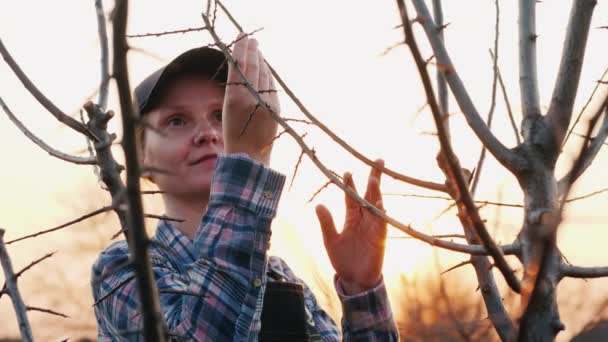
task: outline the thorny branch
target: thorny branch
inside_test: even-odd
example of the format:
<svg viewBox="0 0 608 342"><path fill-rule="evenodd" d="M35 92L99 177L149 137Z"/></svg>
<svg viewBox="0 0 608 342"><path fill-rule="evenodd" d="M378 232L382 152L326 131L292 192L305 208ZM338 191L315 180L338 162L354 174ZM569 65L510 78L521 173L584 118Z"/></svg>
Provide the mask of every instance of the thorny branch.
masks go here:
<svg viewBox="0 0 608 342"><path fill-rule="evenodd" d="M511 171L521 169L524 165L525 161L502 144L489 129L481 117L457 72L454 67L448 54L445 46L437 36L437 28L429 13L428 9L423 1L419 0L413 0L414 5L418 14L416 21L421 24L432 47L435 56L438 62L438 67L443 72L452 93L465 117L466 121L483 144L501 164Z"/></svg>
<svg viewBox="0 0 608 342"><path fill-rule="evenodd" d="M75 119L64 113L57 107L34 85L17 64L5 47L1 39L0 40L0 53L6 62L24 86L36 99L44 107L59 121L73 129L85 135L96 142L97 137L91 132L81 123Z"/></svg>
<svg viewBox="0 0 608 342"><path fill-rule="evenodd" d="M444 129L441 118L441 114L437 104L426 66L421 56L414 38L410 21L408 16L406 7L403 0L396 0L398 5L404 30L405 40L410 50L418 68L436 126L441 146L443 161L447 164L445 170L457 193L457 196L460 200L459 205L463 206L475 232L494 260L496 267L500 270L508 284L515 292L519 292L521 285L506 261L502 252L496 245L487 231L485 225L480 217L468 190L468 184L464 178L458 161L454 154ZM423 2L416 2L419 15L423 14L426 20L431 20L425 7Z"/></svg>
<svg viewBox="0 0 608 342"><path fill-rule="evenodd" d="M110 205L101 208L79 217L66 223L60 225L55 227L44 230L31 234L6 242L7 245L30 238L56 231L67 227L84 220L102 213L107 212L114 209L114 205Z"/></svg>
<svg viewBox="0 0 608 342"><path fill-rule="evenodd" d="M54 157L58 158L71 163L85 165L93 165L97 164L95 158L74 156L61 152L53 148L47 144L41 139L34 134L15 116L5 103L0 96L0 105L11 121L16 125L18 129L22 131L26 137L27 137L33 142L40 147L50 155Z"/></svg>
<svg viewBox="0 0 608 342"><path fill-rule="evenodd" d="M404 224L389 216L383 211L368 202L347 186L322 164L312 149L308 147L301 137L271 108L267 106L261 98L259 94L247 80L240 68L231 56L230 52L220 39L214 29L211 26L208 30L216 43L224 53L228 61L236 70L248 90L254 97L270 114L275 121L285 130L289 133L315 165L331 182L335 184L363 207L367 209L373 214L382 218L396 228L428 244L451 250L470 254L481 255L485 255L489 253L484 246L473 246L461 244L434 238L418 231L409 226ZM503 254L518 254L520 247L518 243L503 246L499 247ZM208 27L210 23L209 19L203 13L202 17Z"/></svg>
<svg viewBox="0 0 608 342"><path fill-rule="evenodd" d="M17 280L13 270L11 260L5 245L3 238L5 231L0 228L0 263L2 266L5 276L8 293L11 298L16 315L22 339L27 342L33 341L31 329L26 311L27 311L17 285Z"/></svg>
<svg viewBox="0 0 608 342"><path fill-rule="evenodd" d="M158 37L166 35L178 34L182 34L192 32L198 32L203 31L207 29L206 27L196 27L194 28L183 29L177 30L167 31L154 33L136 34L125 36L128 38L132 38L153 37Z"/></svg>
<svg viewBox="0 0 608 342"><path fill-rule="evenodd" d="M165 341L166 331L165 322L160 311L158 291L153 273L148 250L149 241L145 229L139 182L140 173L136 147L134 106L131 97L131 89L129 83L126 54L129 48L125 37L128 17L128 0L123 0L115 3L113 22L113 73L118 90L123 128L122 144L126 161L127 172L126 181L126 204L128 208L127 223L129 236L128 243L131 257L134 261L137 284L140 303L140 310L143 319L144 337L146 341Z"/></svg>
<svg viewBox="0 0 608 342"><path fill-rule="evenodd" d="M558 147L562 143L571 120L572 110L576 96L585 53L585 49L591 23L591 19L597 0L580 0L572 3L572 7L569 20L566 37L564 43L562 57L557 75L557 80L553 91L552 98L547 115L545 117L553 131Z"/></svg>
<svg viewBox="0 0 608 342"><path fill-rule="evenodd" d="M99 39L100 43L100 72L101 72L98 98L97 103L102 108L106 109L109 90L110 75L109 72L109 58L108 37L102 0L95 0L95 5Z"/></svg>
<svg viewBox="0 0 608 342"><path fill-rule="evenodd" d="M339 137L312 114L296 96L284 81L277 73L271 65L266 61L272 75L277 81L285 92L292 100L300 110L312 123L318 127L333 140L353 156L361 161L371 167L375 167L374 161L359 152ZM437 183L421 180L401 174L384 166L381 170L383 173L395 179L414 185L429 189L443 192L447 192L445 185ZM240 32L244 32L242 28L222 3L221 1L217 1L218 4L234 25Z"/></svg>

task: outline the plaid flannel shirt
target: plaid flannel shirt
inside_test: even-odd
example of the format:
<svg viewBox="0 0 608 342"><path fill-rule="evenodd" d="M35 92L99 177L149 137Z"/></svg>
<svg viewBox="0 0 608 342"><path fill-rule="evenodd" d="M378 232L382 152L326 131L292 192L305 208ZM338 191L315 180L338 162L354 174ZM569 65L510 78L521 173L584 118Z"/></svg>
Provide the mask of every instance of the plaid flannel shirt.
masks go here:
<svg viewBox="0 0 608 342"><path fill-rule="evenodd" d="M167 221L160 221L150 247L150 256L159 292L161 309L171 337L176 340L213 341L256 341L261 326L260 322L267 270L287 280L304 284L306 310L309 317L309 323L319 334L323 341L340 341L340 333L332 319L321 309L309 288L296 276L281 258L267 256L271 232L270 228L285 180L284 176L242 155L227 155L218 158L212 182L210 202L194 240L190 239ZM98 328L98 341L143 341L141 330L143 326L133 268L129 261L129 251L125 241L119 241L108 247L97 259L92 270L92 284ZM393 341L399 339L383 282L376 287L362 294L347 296L336 286L343 310L342 329L346 341Z"/></svg>

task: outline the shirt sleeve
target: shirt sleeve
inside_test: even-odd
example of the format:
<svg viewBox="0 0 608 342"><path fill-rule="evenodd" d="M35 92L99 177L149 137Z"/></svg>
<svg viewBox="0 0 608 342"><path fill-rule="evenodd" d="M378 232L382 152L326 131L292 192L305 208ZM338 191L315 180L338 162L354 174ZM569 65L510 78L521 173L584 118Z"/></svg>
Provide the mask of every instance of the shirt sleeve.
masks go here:
<svg viewBox="0 0 608 342"><path fill-rule="evenodd" d="M266 254L269 244L271 222L274 217L284 182L284 176L242 155L229 155L218 158L212 182L209 205L194 241L197 261L180 271L165 254L171 252L167 246L151 246L151 262L158 287L161 309L170 335L181 340L211 341L228 340L251 340L257 305L263 298L263 276L266 271ZM99 331L99 341L143 341L138 293L126 243L122 241L114 244L101 254L93 266L92 285Z"/></svg>
<svg viewBox="0 0 608 342"><path fill-rule="evenodd" d="M383 278L376 287L355 295L347 295L339 284L337 274L334 278L334 284L337 293L342 305L343 316L341 321L344 341L399 341L398 331L394 320Z"/></svg>

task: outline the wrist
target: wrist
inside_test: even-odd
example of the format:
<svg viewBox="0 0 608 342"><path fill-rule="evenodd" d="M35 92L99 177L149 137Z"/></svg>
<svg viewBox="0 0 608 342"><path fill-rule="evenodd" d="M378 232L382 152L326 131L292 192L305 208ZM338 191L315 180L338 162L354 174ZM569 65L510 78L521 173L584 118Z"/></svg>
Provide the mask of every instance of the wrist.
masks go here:
<svg viewBox="0 0 608 342"><path fill-rule="evenodd" d="M356 295L370 290L376 287L381 281L382 277L380 276L377 280L368 284L361 284L354 282L348 282L338 276L338 283L345 295Z"/></svg>

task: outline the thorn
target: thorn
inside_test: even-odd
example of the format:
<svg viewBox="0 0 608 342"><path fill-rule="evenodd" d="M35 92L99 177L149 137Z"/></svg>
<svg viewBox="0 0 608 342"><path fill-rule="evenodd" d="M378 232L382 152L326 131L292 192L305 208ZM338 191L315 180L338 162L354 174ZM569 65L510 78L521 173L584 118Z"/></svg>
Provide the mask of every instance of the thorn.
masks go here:
<svg viewBox="0 0 608 342"><path fill-rule="evenodd" d="M437 31L440 32L442 31L450 25L452 23L448 23L444 24L436 28Z"/></svg>

